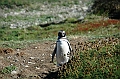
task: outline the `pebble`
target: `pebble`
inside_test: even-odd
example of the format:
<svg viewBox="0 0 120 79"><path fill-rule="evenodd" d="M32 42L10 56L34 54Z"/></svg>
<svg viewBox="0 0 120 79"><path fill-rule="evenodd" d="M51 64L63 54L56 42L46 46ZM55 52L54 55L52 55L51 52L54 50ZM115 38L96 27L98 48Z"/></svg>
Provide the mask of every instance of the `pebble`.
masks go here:
<svg viewBox="0 0 120 79"><path fill-rule="evenodd" d="M30 57L30 59L35 59L35 57Z"/></svg>
<svg viewBox="0 0 120 79"><path fill-rule="evenodd" d="M35 68L38 70L41 68L37 67Z"/></svg>
<svg viewBox="0 0 120 79"><path fill-rule="evenodd" d="M2 56L0 56L0 60L3 59L5 58Z"/></svg>
<svg viewBox="0 0 120 79"><path fill-rule="evenodd" d="M25 65L25 67L30 67L27 65Z"/></svg>
<svg viewBox="0 0 120 79"><path fill-rule="evenodd" d="M27 63L30 64L34 64L36 63L30 62Z"/></svg>
<svg viewBox="0 0 120 79"><path fill-rule="evenodd" d="M11 74L14 75L18 74L18 72L16 71L12 71Z"/></svg>

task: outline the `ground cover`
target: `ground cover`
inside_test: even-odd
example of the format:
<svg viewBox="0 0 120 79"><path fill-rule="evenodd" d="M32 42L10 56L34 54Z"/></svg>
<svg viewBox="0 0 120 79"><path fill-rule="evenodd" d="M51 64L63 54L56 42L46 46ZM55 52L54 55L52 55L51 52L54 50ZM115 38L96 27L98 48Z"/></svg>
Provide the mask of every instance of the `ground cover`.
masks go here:
<svg viewBox="0 0 120 79"><path fill-rule="evenodd" d="M0 60L1 58L0 65L1 63L0 72L0 78L3 79L11 79L15 78L28 79L42 79L65 78L69 79L74 77L75 79L81 78L85 79L90 78L92 79L97 78L106 78L111 78L119 79L120 75L118 74L120 69L119 64L119 51L120 53L119 46L119 37L120 39L119 28L120 22L117 20L108 19L104 21L98 21L88 22L73 24L69 23L56 25L52 25L41 29L40 27L32 27L34 31L31 30L31 28L21 29L9 29L9 33L5 34L9 38L13 40L5 40L5 39L0 41ZM54 63L50 63L51 58L51 54L54 48L55 42L57 38L57 33L59 29L61 29L65 30L70 41L72 47L74 51L73 50L74 55L73 59L66 65L63 66L63 68L57 68L55 64L56 60ZM26 30L27 34L26 35L26 37L30 37L34 39L35 40L30 40L26 38L25 39L17 40L12 39L10 35L8 34L14 35L15 34L14 38L19 37L16 34L16 32L11 32L17 30L21 35L23 34L24 35L25 33L21 33ZM31 32L35 35L37 36L36 31L41 33L42 34L43 34L42 38L46 38L40 41L40 38L36 38L30 36ZM3 27L2 32L8 32L4 30L6 30L9 28L4 28ZM86 30L81 30L81 28L83 29L85 28L89 28ZM73 72L75 73L70 73Z"/></svg>

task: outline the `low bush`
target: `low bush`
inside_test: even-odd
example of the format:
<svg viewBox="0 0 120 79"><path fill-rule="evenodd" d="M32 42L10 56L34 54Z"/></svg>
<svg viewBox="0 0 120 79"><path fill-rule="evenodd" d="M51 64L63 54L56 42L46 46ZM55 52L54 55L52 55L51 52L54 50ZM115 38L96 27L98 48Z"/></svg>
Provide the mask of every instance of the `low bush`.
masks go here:
<svg viewBox="0 0 120 79"><path fill-rule="evenodd" d="M92 6L93 10L93 13L100 15L109 16L110 18L119 19L120 19L120 15L119 17L120 11L120 1L118 0L95 0L94 3L93 8Z"/></svg>
<svg viewBox="0 0 120 79"><path fill-rule="evenodd" d="M120 62L119 64L120 60L120 52L119 48L120 46L119 42L120 40L117 38L107 38L105 39L100 39L99 41L87 42L83 43L79 43L79 44L76 49L75 52L75 54L73 58L66 65L64 65L60 68L59 75L60 79L119 79L120 77Z"/></svg>

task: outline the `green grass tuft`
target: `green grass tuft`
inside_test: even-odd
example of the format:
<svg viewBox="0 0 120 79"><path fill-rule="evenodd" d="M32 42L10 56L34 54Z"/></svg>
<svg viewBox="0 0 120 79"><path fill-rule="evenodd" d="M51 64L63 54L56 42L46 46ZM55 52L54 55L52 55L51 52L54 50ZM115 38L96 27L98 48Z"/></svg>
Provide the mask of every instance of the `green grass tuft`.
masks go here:
<svg viewBox="0 0 120 79"><path fill-rule="evenodd" d="M3 74L10 73L14 70L16 70L16 67L14 66L8 66L6 67L1 71Z"/></svg>

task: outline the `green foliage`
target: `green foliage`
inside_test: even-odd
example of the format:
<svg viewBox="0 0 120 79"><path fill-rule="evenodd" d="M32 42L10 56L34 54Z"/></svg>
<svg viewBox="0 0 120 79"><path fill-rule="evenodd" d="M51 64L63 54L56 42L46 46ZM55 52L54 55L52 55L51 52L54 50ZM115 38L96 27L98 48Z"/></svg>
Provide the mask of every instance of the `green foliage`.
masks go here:
<svg viewBox="0 0 120 79"><path fill-rule="evenodd" d="M15 6L18 7L30 6L32 4L36 3L40 3L49 2L50 3L60 1L58 0L23 0L25 1L21 0L1 0L0 3L0 8L5 8L3 7L11 8L15 8Z"/></svg>
<svg viewBox="0 0 120 79"><path fill-rule="evenodd" d="M72 28L74 28L75 24L74 25L69 23L65 23L67 24L57 25L53 25L43 28L42 28L39 26L33 26L25 28L20 29L22 28L16 28L12 29L7 27L1 27L0 30L0 38L1 36L0 41L16 41L31 40L41 40L47 38L52 38L56 37L58 30L62 29L68 32L68 33L71 32Z"/></svg>
<svg viewBox="0 0 120 79"><path fill-rule="evenodd" d="M14 6L19 6L28 5L29 3L29 1L23 0L25 1L17 0L1 0L0 5L0 7L5 6L9 8L14 8Z"/></svg>
<svg viewBox="0 0 120 79"><path fill-rule="evenodd" d="M105 39L101 39L98 41L90 42L86 42L82 44L79 44L75 51L76 51L74 56L67 64L62 66L60 69L59 73L60 79L74 79L72 78L77 79L119 79L120 77L120 53L119 49L120 45L118 41L120 40L116 38L113 38L111 41L109 38L105 38L110 41L103 40ZM114 39L114 43L112 42ZM102 43L99 42L102 41ZM78 47L82 46L81 47L81 48Z"/></svg>
<svg viewBox="0 0 120 79"><path fill-rule="evenodd" d="M75 18L67 18L67 21L65 22L71 23L77 21L77 19Z"/></svg>
<svg viewBox="0 0 120 79"><path fill-rule="evenodd" d="M120 4L120 1L118 0L95 0L94 3L93 8L92 6L93 10L93 13L100 15L107 15L111 18L113 18L120 19L119 15L120 13L120 6L119 8Z"/></svg>
<svg viewBox="0 0 120 79"><path fill-rule="evenodd" d="M61 30L61 29L66 31L68 37L72 37L70 36L75 35L85 36L91 39L94 38L98 38L109 37L113 36L117 38L120 38L119 27L120 24L119 21L115 20L98 21L97 22L91 21L87 23L76 23L78 24L71 23L69 23L77 20L73 18L69 18L65 23L61 24L51 25L47 27L43 27L45 28L38 26L33 26L25 28L16 28L12 29L6 26L7 27L0 27L0 46L7 45L3 43L7 42L7 44L8 42L7 47L12 47L14 48L23 46L21 47L24 47L26 45L27 41L29 42L34 41L52 40L56 40L57 34L58 31ZM47 16L42 16L45 17L49 17ZM25 43L21 43L21 42L25 42ZM53 16L48 16L51 17ZM21 41L20 43L18 42ZM25 45L24 45L22 44L26 44Z"/></svg>
<svg viewBox="0 0 120 79"><path fill-rule="evenodd" d="M14 70L16 70L16 66L8 66L6 67L1 71L3 74L10 73Z"/></svg>
<svg viewBox="0 0 120 79"><path fill-rule="evenodd" d="M115 52L117 56L118 55L120 54L120 44L118 45L116 45L114 49L114 54Z"/></svg>
<svg viewBox="0 0 120 79"><path fill-rule="evenodd" d="M17 41L29 39L33 39L31 38L35 39L34 38L38 39L40 37L37 37L39 34L40 29L41 31L40 27L35 26L37 27L32 26L30 29L29 27L25 29L17 29L19 28L15 29L13 29L7 28L9 29L5 28L0 30L0 33L1 41L12 41L10 40Z"/></svg>

